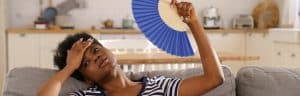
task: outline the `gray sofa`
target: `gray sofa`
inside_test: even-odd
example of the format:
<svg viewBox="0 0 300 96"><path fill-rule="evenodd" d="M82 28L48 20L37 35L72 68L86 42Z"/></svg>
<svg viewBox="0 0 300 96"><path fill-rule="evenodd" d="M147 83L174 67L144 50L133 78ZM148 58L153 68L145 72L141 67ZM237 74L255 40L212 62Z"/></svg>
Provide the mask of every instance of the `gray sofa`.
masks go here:
<svg viewBox="0 0 300 96"><path fill-rule="evenodd" d="M278 68L263 67L249 66L243 68L238 72L236 78L231 72L229 67L222 66L225 76L225 82L220 86L209 92L204 96L300 96L300 68L296 69ZM46 69L27 67L29 68L17 68L10 71L7 76L3 88L3 96L34 96L36 91L40 84L52 75L56 73L56 70L50 69ZM159 71L145 72L135 73L129 72L125 74L129 77L134 80L141 78L143 76L147 76L152 77L158 75L163 75L167 77L186 78L191 76L196 75L202 74L202 68L195 68L193 69L173 71ZM88 86L70 77L66 83L63 88L60 94L62 96L69 92L88 87Z"/></svg>

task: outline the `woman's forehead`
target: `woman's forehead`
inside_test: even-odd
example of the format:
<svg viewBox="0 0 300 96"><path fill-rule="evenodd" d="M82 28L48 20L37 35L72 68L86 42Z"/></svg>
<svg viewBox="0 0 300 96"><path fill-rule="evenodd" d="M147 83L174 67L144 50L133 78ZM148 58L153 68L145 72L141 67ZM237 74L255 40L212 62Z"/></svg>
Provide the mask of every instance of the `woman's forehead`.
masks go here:
<svg viewBox="0 0 300 96"><path fill-rule="evenodd" d="M88 55L89 55L94 51L92 49L95 47L103 47L101 45L97 44L93 43L95 44L93 44L88 47L87 48L84 53L84 58L88 57Z"/></svg>
<svg viewBox="0 0 300 96"><path fill-rule="evenodd" d="M87 48L84 53L83 58L84 59L88 58L88 55L92 52L92 48L96 46L97 45L93 44L88 47Z"/></svg>

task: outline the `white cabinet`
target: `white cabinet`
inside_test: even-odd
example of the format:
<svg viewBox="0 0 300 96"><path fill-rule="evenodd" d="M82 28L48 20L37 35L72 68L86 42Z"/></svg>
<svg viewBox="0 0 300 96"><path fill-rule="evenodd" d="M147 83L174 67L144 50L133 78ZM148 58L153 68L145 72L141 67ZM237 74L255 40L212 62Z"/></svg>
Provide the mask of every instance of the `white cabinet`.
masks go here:
<svg viewBox="0 0 300 96"><path fill-rule="evenodd" d="M10 33L12 34L8 34L8 64L9 70L13 68L27 66L39 66L40 63L39 62L40 58L39 53L39 45L40 39L38 34L17 33Z"/></svg>
<svg viewBox="0 0 300 96"><path fill-rule="evenodd" d="M245 48L245 43L244 36L246 34L242 33L223 33L215 32L217 33L212 32L211 33L207 33L207 35L209 39L210 42L215 49L216 51L223 52L227 52L239 54L244 54ZM193 48L197 48L197 46L192 34L188 34L190 40L193 47Z"/></svg>
<svg viewBox="0 0 300 96"><path fill-rule="evenodd" d="M8 36L8 54L9 70L18 67L30 66L34 67L51 68L55 68L53 58L55 50L60 42L65 39L68 35L72 34L74 33L9 33ZM96 33L90 35L94 36L96 39L100 39L100 35Z"/></svg>
<svg viewBox="0 0 300 96"><path fill-rule="evenodd" d="M273 66L284 67L300 67L300 44L290 43L285 43L275 42L273 46L272 62Z"/></svg>
<svg viewBox="0 0 300 96"><path fill-rule="evenodd" d="M219 52L228 52L237 54L244 55L245 49L245 33L209 33L208 36L210 41L212 45L218 53ZM244 61L226 61L221 63L224 64L230 67L231 68L233 73L236 73L240 68L244 66Z"/></svg>
<svg viewBox="0 0 300 96"><path fill-rule="evenodd" d="M284 28L273 28L269 30L270 32L269 31L270 35L270 39L273 41L279 42L292 43L300 43L300 29Z"/></svg>
<svg viewBox="0 0 300 96"><path fill-rule="evenodd" d="M246 34L242 33L209 33L208 36L210 41L212 45L216 50L216 51L223 52L227 52L239 54L244 54L245 48L245 44L244 35Z"/></svg>
<svg viewBox="0 0 300 96"><path fill-rule="evenodd" d="M69 34L61 33L54 33L52 34L40 34L40 44L39 42L40 50L39 48L40 54L40 67L45 68L55 68L54 65L53 57L55 53L55 50L60 42Z"/></svg>
<svg viewBox="0 0 300 96"><path fill-rule="evenodd" d="M300 67L299 64L300 66L300 30L298 29L278 28L276 29L270 29L270 40L271 40L273 45L271 57L272 57L272 60L269 60L272 62L273 66L290 67Z"/></svg>
<svg viewBox="0 0 300 96"><path fill-rule="evenodd" d="M112 35L104 34L105 35L100 35L100 40L99 40L103 45L109 49L114 52L125 52L136 51L140 51L138 52L144 51L144 49L150 48L154 49L155 48L146 38L143 34L129 34L131 35L125 34L116 34Z"/></svg>
<svg viewBox="0 0 300 96"><path fill-rule="evenodd" d="M248 65L268 65L272 64L272 57L273 56L269 55L274 53L272 47L273 49L273 44L271 40L270 39L269 34L265 33L246 33L246 52L246 56L259 56L260 58L259 60L255 61L246 61L245 64Z"/></svg>
<svg viewBox="0 0 300 96"><path fill-rule="evenodd" d="M260 56L260 59L257 61L246 61L245 65L265 66L282 67L299 67L300 59L300 45L296 43L290 43L278 42L274 42L272 38L269 34L259 33L248 33L246 39L246 55L249 56Z"/></svg>
<svg viewBox="0 0 300 96"><path fill-rule="evenodd" d="M208 32L207 36L208 36L210 42L217 52L226 52L242 55L246 54L245 53L245 45L246 47L245 38L245 33L232 33L228 32L224 33L216 32ZM244 66L244 61L226 61L221 63L227 65L232 69L233 73L236 73L240 68ZM193 37L192 34L189 34L189 37L192 44L193 48L197 48Z"/></svg>

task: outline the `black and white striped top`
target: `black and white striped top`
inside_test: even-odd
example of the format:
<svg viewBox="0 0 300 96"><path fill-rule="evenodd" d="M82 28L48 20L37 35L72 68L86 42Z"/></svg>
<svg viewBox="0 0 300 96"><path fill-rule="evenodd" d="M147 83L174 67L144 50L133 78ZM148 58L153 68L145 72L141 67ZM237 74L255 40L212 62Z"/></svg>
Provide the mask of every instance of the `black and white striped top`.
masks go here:
<svg viewBox="0 0 300 96"><path fill-rule="evenodd" d="M178 96L178 92L179 86L181 80L176 78L167 78L163 76L155 76L157 77L150 78L144 77L140 80L143 84L143 86L140 92L139 96ZM106 96L102 88L99 88L98 86L95 86L88 88L85 90L81 90L70 93L70 96Z"/></svg>

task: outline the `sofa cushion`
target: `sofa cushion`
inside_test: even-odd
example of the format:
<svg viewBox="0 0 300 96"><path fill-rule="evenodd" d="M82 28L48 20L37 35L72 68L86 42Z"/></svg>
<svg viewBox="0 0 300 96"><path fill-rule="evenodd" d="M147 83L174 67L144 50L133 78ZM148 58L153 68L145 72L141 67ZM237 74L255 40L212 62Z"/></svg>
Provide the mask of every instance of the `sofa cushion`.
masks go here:
<svg viewBox="0 0 300 96"><path fill-rule="evenodd" d="M300 94L300 68L285 68L279 67L281 68L267 67L249 66L241 68L237 74L237 79L236 77L237 83L237 95L240 96L299 96Z"/></svg>
<svg viewBox="0 0 300 96"><path fill-rule="evenodd" d="M6 78L3 90L4 90L4 96L34 96L37 90L41 85L42 83L48 79L48 78L56 73L56 70L50 69L46 69L29 67L25 67L23 68L16 68L10 71L6 77ZM185 78L195 75L198 75L203 73L201 68L195 68L186 70L170 71L162 71L142 72L134 73L130 72L126 73L127 76L133 80L135 80L139 79L144 76L147 76L152 77L158 75L162 75L166 77L170 77ZM230 71L228 67L223 67L226 80L223 84L214 90L205 95L207 96L235 96L235 86L234 77ZM75 79L71 78L69 78L64 85L61 92L60 91L60 96L65 96L65 94L75 91L75 90L84 89L88 87L89 86Z"/></svg>
<svg viewBox="0 0 300 96"><path fill-rule="evenodd" d="M6 79L4 85L3 92L4 96L35 96L37 90L41 85L44 82L50 77L56 73L56 70L50 69L46 69L30 67L26 67L22 68L16 68L11 70L6 77ZM62 96L68 92L74 91L79 89L83 89L88 87L87 85L73 78L69 78L64 85L66 85L67 86L63 86L61 93Z"/></svg>

